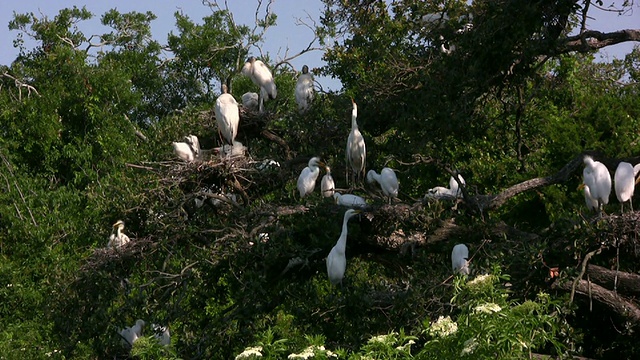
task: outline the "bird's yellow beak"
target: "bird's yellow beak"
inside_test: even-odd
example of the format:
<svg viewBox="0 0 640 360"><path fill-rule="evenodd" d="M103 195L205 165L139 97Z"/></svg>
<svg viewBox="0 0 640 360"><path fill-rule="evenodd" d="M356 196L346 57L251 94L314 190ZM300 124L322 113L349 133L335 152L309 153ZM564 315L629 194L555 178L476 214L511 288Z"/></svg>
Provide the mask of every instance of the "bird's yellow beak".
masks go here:
<svg viewBox="0 0 640 360"><path fill-rule="evenodd" d="M363 212L361 211L363 210L357 209L353 212L356 214L359 214Z"/></svg>
<svg viewBox="0 0 640 360"><path fill-rule="evenodd" d="M355 102L353 98L351 98L352 105L353 104L355 104Z"/></svg>
<svg viewBox="0 0 640 360"><path fill-rule="evenodd" d="M583 183L582 183L578 186L577 190L581 190L585 188L586 185Z"/></svg>

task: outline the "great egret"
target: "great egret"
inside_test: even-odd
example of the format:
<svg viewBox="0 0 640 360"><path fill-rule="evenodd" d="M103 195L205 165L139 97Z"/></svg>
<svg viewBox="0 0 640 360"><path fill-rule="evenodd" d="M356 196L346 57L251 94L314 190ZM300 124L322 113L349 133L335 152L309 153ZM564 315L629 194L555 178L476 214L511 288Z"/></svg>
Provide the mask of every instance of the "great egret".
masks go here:
<svg viewBox="0 0 640 360"><path fill-rule="evenodd" d="M452 269L454 273L460 273L465 275L469 275L468 259L469 255L469 251L466 245L462 244L458 244L453 247L451 257L452 265Z"/></svg>
<svg viewBox="0 0 640 360"><path fill-rule="evenodd" d="M133 346L133 344L138 338L142 337L142 329L145 323L142 319L137 319L135 325L131 327L127 327L121 330L119 333L123 340L127 342L129 346Z"/></svg>
<svg viewBox="0 0 640 360"><path fill-rule="evenodd" d="M190 162L200 157L200 153L201 151L198 138L194 135L189 135L185 137L185 142L172 142L173 149L175 154L180 158L186 161Z"/></svg>
<svg viewBox="0 0 640 360"><path fill-rule="evenodd" d="M154 332L154 338L157 340L159 344L165 346L170 345L171 341L170 338L170 334L169 327L167 326L163 326L156 324L152 324L152 328Z"/></svg>
<svg viewBox="0 0 640 360"><path fill-rule="evenodd" d="M341 234L335 246L331 250L326 260L328 277L332 284L336 285L338 284L342 284L346 268L346 257L345 253L346 249L346 243L348 232L348 220L361 212L360 210L348 209L344 215Z"/></svg>
<svg viewBox="0 0 640 360"><path fill-rule="evenodd" d="M222 136L229 144L233 144L234 141L237 134L239 122L239 109L238 104L233 96L228 93L227 85L222 83L222 94L217 98L215 106L216 121L218 128L218 130Z"/></svg>
<svg viewBox="0 0 640 360"><path fill-rule="evenodd" d="M342 206L353 208L362 208L367 206L366 200L360 196L349 194L342 194L336 191L333 195L335 203Z"/></svg>
<svg viewBox="0 0 640 360"><path fill-rule="evenodd" d="M579 189L583 189L584 192L585 202L588 209L594 211L598 211L598 200L592 197L592 196L588 187L584 186L582 183Z"/></svg>
<svg viewBox="0 0 640 360"><path fill-rule="evenodd" d="M295 92L295 96L298 107L299 112L303 113L308 110L313 100L314 96L314 82L313 75L310 73L307 65L304 65L302 69L302 74L300 74L297 80Z"/></svg>
<svg viewBox="0 0 640 360"><path fill-rule="evenodd" d="M598 201L598 212L601 213L603 205L608 204L611 188L611 176L606 166L600 162L594 161L592 157L588 155L584 157L583 161L586 166L583 171L583 182L584 186L589 188L590 196Z"/></svg>
<svg viewBox="0 0 640 360"><path fill-rule="evenodd" d="M244 75L249 77L252 81L252 82L260 87L260 95L259 110L261 113L264 109L264 104L265 98L275 99L277 95L276 85L270 70L262 61L256 59L252 56L246 62L241 71Z"/></svg>
<svg viewBox="0 0 640 360"><path fill-rule="evenodd" d="M109 238L107 249L118 248L130 242L130 238L122 232L125 226L123 220L118 220L113 226L113 231Z"/></svg>
<svg viewBox="0 0 640 360"><path fill-rule="evenodd" d="M243 107L249 111L255 111L259 110L259 96L257 93L253 92L247 92L242 95L242 101Z"/></svg>
<svg viewBox="0 0 640 360"><path fill-rule="evenodd" d="M627 162L620 162L615 172L614 179L616 196L621 205L621 212L623 212L624 202L629 201L631 210L633 212L632 199L637 182L635 178L638 172L637 170L640 170L640 166L635 167L631 164Z"/></svg>
<svg viewBox="0 0 640 360"><path fill-rule="evenodd" d="M323 196L326 197L331 197L334 195L335 189L335 184L333 178L331 174L330 166L326 166L325 169L326 173L321 180L321 191Z"/></svg>
<svg viewBox="0 0 640 360"><path fill-rule="evenodd" d="M353 172L355 179L359 179L361 175L364 176L366 163L366 148L364 139L358 127L357 120L357 105L352 98L352 113L351 130L348 139L346 149L346 155L347 173L350 167Z"/></svg>
<svg viewBox="0 0 640 360"><path fill-rule="evenodd" d="M308 166L303 169L300 174L297 183L297 187L302 198L311 193L312 193L315 187L315 183L319 174L319 166L326 166L318 157L313 157L308 161Z"/></svg>
<svg viewBox="0 0 640 360"><path fill-rule="evenodd" d="M464 195L459 187L459 184L452 175L450 178L449 185L449 189L452 195L456 197L461 197ZM461 174L457 174L458 179L460 183L464 186L466 184L464 179Z"/></svg>
<svg viewBox="0 0 640 360"><path fill-rule="evenodd" d="M370 170L367 174L367 182L370 183L376 182L380 185L385 196L389 197L389 203L391 203L392 198L397 198L399 185L398 180L395 173L393 169L386 167L382 169L380 175L374 170Z"/></svg>

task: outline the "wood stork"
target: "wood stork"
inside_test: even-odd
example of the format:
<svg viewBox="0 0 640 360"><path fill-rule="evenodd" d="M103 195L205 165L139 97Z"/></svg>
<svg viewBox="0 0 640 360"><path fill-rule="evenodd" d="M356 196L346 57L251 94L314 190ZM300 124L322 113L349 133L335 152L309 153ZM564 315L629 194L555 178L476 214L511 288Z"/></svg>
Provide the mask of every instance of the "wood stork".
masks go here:
<svg viewBox="0 0 640 360"><path fill-rule="evenodd" d="M244 75L249 77L252 81L252 82L260 87L260 94L259 111L263 113L264 107L264 101L267 99L275 99L277 95L277 88L272 74L268 67L261 61L252 56L250 56L241 71Z"/></svg>
<svg viewBox="0 0 640 360"><path fill-rule="evenodd" d="M249 111L258 111L259 109L259 96L257 93L253 92L247 92L242 95L242 103L244 108Z"/></svg>
<svg viewBox="0 0 640 360"><path fill-rule="evenodd" d="M172 142L172 146L176 155L181 159L186 161L191 162L199 158L200 156L201 148L200 150L199 139L194 135L189 135L185 137L185 142Z"/></svg>
<svg viewBox="0 0 640 360"><path fill-rule="evenodd" d="M127 327L121 330L119 333L122 338L129 346L133 346L133 344L138 338L142 337L142 330L145 323L142 319L137 319L135 325L131 327Z"/></svg>
<svg viewBox="0 0 640 360"><path fill-rule="evenodd" d="M217 98L215 106L216 121L219 132L226 141L230 144L232 144L237 134L239 122L239 109L238 104L233 96L228 93L228 89L226 84L222 84L222 94Z"/></svg>
<svg viewBox="0 0 640 360"><path fill-rule="evenodd" d="M298 107L299 112L302 113L306 112L310 107L314 97L314 82L313 75L310 73L307 65L304 65L302 69L302 74L300 74L297 80L295 91L295 96Z"/></svg>

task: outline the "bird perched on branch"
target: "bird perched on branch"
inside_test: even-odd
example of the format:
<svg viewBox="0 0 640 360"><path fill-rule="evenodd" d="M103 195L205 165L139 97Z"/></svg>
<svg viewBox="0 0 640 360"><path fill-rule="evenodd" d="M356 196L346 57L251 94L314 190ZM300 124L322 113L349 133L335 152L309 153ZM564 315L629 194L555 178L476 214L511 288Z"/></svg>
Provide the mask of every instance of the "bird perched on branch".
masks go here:
<svg viewBox="0 0 640 360"><path fill-rule="evenodd" d="M137 319L135 325L131 327L127 327L121 330L119 333L122 338L129 346L133 346L134 342L139 338L142 337L142 330L145 323L142 319Z"/></svg>
<svg viewBox="0 0 640 360"><path fill-rule="evenodd" d="M367 206L366 200L360 196L349 194L342 194L336 191L333 196L336 204L352 208L363 208Z"/></svg>
<svg viewBox="0 0 640 360"><path fill-rule="evenodd" d="M428 190L426 197L438 199L448 199L461 198L463 194L457 182L452 175L449 182L449 188L437 186ZM465 180L459 173L457 176L461 184L465 186Z"/></svg>
<svg viewBox="0 0 640 360"><path fill-rule="evenodd" d="M583 159L585 166L583 173L583 182L579 188L588 188L590 198L597 200L597 210L600 216L604 205L608 204L611 188L611 176L606 166L602 163L598 161L594 161L591 156L586 155Z"/></svg>
<svg viewBox="0 0 640 360"><path fill-rule="evenodd" d="M466 245L462 244L457 244L453 248L451 256L452 264L452 269L454 273L459 273L465 275L469 275L468 259L469 255L469 251Z"/></svg>
<svg viewBox="0 0 640 360"><path fill-rule="evenodd" d="M220 134L229 144L233 144L234 141L237 134L240 117L239 116L239 109L238 104L233 96L228 93L228 88L226 84L222 84L221 91L222 89L222 94L217 98L215 106L216 123Z"/></svg>
<svg viewBox="0 0 640 360"><path fill-rule="evenodd" d="M259 110L259 96L257 93L253 92L247 92L242 95L242 103L244 108L249 111L255 111Z"/></svg>
<svg viewBox="0 0 640 360"><path fill-rule="evenodd" d="M348 232L348 220L362 211L359 210L349 209L344 214L341 234L335 246L331 250L326 260L328 277L332 284L336 285L338 284L342 285L342 280L343 280L346 268L346 243Z"/></svg>
<svg viewBox="0 0 640 360"><path fill-rule="evenodd" d="M366 163L366 148L364 139L358 127L357 120L357 105L352 98L352 111L351 130L347 140L346 153L346 162L347 172L349 171L349 167L353 172L353 176L354 180L358 180L360 176L364 176Z"/></svg>
<svg viewBox="0 0 640 360"><path fill-rule="evenodd" d="M297 187L301 198L313 192L317 178L319 174L319 166L325 166L325 163L321 161L319 157L313 157L308 161L308 166L303 169L300 174L297 183Z"/></svg>
<svg viewBox="0 0 640 360"><path fill-rule="evenodd" d="M636 180L636 176L640 170L640 163L635 166L627 162L620 162L614 174L614 183L616 196L621 205L621 212L623 212L624 206L624 202L629 201L631 210L633 212L632 199L635 188L635 186L640 180Z"/></svg>
<svg viewBox="0 0 640 360"><path fill-rule="evenodd" d="M250 56L240 72L250 78L252 82L260 87L260 94L259 111L263 113L264 107L264 101L267 99L275 99L277 95L277 88L272 74L268 67L261 61L252 56Z"/></svg>
<svg viewBox="0 0 640 360"><path fill-rule="evenodd" d="M398 194L399 185L398 180L395 173L393 169L386 167L381 170L380 175L374 170L370 170L367 174L367 182L370 183L376 182L380 185L385 196L389 197L389 202L390 204L393 198L397 198Z"/></svg>
<svg viewBox="0 0 640 360"><path fill-rule="evenodd" d="M170 345L171 341L170 336L170 331L168 326L163 326L156 324L152 324L152 328L154 332L154 337L158 342L161 345L165 346Z"/></svg>
<svg viewBox="0 0 640 360"><path fill-rule="evenodd" d="M113 226L113 230L111 236L110 234L109 240L107 245L107 249L118 248L130 242L130 238L122 232L125 226L123 220L118 220Z"/></svg>
<svg viewBox="0 0 640 360"><path fill-rule="evenodd" d="M302 69L302 74L300 74L297 80L295 91L295 96L298 107L299 112L303 113L309 109L313 100L314 96L314 89L313 85L314 81L313 76L309 71L308 66L304 65Z"/></svg>
<svg viewBox="0 0 640 360"><path fill-rule="evenodd" d="M185 137L185 142L173 142L172 146L176 155L183 160L190 162L195 160L200 157L201 148L200 150L199 139L194 135L189 135Z"/></svg>
<svg viewBox="0 0 640 360"><path fill-rule="evenodd" d="M326 166L325 169L326 173L321 180L321 192L324 198L325 197L331 197L334 195L335 189L335 184L333 178L331 174L331 170L329 166Z"/></svg>

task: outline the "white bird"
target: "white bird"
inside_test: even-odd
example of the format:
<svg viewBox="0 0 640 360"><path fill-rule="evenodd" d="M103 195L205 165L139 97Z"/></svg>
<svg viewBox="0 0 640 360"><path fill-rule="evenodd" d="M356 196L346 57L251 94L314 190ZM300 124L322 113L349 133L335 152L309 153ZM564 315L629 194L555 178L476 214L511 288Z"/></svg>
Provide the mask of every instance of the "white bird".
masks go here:
<svg viewBox="0 0 640 360"><path fill-rule="evenodd" d="M163 326L156 324L152 324L152 328L154 331L154 337L158 342L161 345L166 346L170 345L171 342L170 337L170 332L168 326Z"/></svg>
<svg viewBox="0 0 640 360"><path fill-rule="evenodd" d="M260 87L260 95L259 110L261 113L264 109L264 104L265 98L275 99L277 95L276 85L273 77L268 67L261 61L252 56L246 62L241 71L244 75L249 77L252 81L252 82Z"/></svg>
<svg viewBox="0 0 640 360"><path fill-rule="evenodd" d="M335 246L331 250L326 260L328 278L333 285L342 284L346 268L346 257L345 253L346 249L346 243L348 232L348 222L350 218L361 212L360 210L348 209L344 215L341 234Z"/></svg>
<svg viewBox="0 0 640 360"><path fill-rule="evenodd" d="M300 174L297 183L297 187L302 198L311 193L312 193L315 187L315 183L320 171L318 166L326 166L318 157L313 157L308 161L308 166L303 169Z"/></svg>
<svg viewBox="0 0 640 360"><path fill-rule="evenodd" d="M142 337L142 329L145 324L144 320L138 319L133 327L127 327L121 330L119 333L122 338L129 346L133 346L133 344L138 338Z"/></svg>
<svg viewBox="0 0 640 360"><path fill-rule="evenodd" d="M218 130L224 139L230 144L232 144L237 134L239 122L239 109L238 104L233 96L228 93L228 89L226 84L222 84L222 94L217 98L215 106L216 123L217 123Z"/></svg>
<svg viewBox="0 0 640 360"><path fill-rule="evenodd" d="M313 100L314 96L314 82L313 75L310 73L307 65L304 65L302 69L302 74L300 74L297 80L295 91L295 96L298 107L299 112L303 113L309 109Z"/></svg>
<svg viewBox="0 0 640 360"><path fill-rule="evenodd" d="M130 238L122 232L125 226L123 220L118 220L113 226L113 231L109 238L107 249L118 248L130 242Z"/></svg>
<svg viewBox="0 0 640 360"><path fill-rule="evenodd" d="M436 186L436 187L429 189L426 195L426 197L437 199L453 199L454 195L452 194L450 189L445 187L440 186Z"/></svg>
<svg viewBox="0 0 640 360"><path fill-rule="evenodd" d="M592 197L592 196L588 187L584 186L584 184L580 184L582 185L578 188L582 188L584 192L585 202L589 210L596 211L598 210L598 200Z"/></svg>
<svg viewBox="0 0 640 360"><path fill-rule="evenodd" d="M259 96L257 93L253 92L247 92L242 95L242 103L244 108L250 111L255 111L259 110Z"/></svg>
<svg viewBox="0 0 640 360"><path fill-rule="evenodd" d="M450 177L449 185L449 189L452 195L453 196L457 197L461 197L464 195L459 187L459 183L457 182L453 176ZM458 179L460 183L464 186L466 184L464 179L461 174L457 174Z"/></svg>
<svg viewBox="0 0 640 360"><path fill-rule="evenodd" d="M362 208L367 206L366 200L360 196L349 194L342 194L336 191L333 195L335 203L342 206L353 208Z"/></svg>
<svg viewBox="0 0 640 360"><path fill-rule="evenodd" d="M366 148L364 139L358 128L357 119L357 104L352 100L352 107L353 105L352 113L351 130L348 139L346 149L346 157L347 173L350 167L353 172L355 179L359 179L360 176L365 174L366 158Z"/></svg>
<svg viewBox="0 0 640 360"><path fill-rule="evenodd" d="M584 157L583 161L586 166L583 171L583 183L580 187L588 187L592 198L597 200L598 204L597 211L601 213L603 205L608 204L611 188L611 177L607 168L602 162L594 161L592 157L588 155Z"/></svg>
<svg viewBox="0 0 640 360"><path fill-rule="evenodd" d="M380 185L385 196L389 197L390 204L392 198L397 198L399 186L398 180L395 173L393 169L386 167L382 169L380 175L374 170L370 170L367 174L367 182L370 183L376 182Z"/></svg>
<svg viewBox="0 0 640 360"><path fill-rule="evenodd" d="M185 142L172 142L173 149L176 155L183 160L190 162L200 157L200 151L201 151L198 138L194 135L189 135L185 137Z"/></svg>
<svg viewBox="0 0 640 360"><path fill-rule="evenodd" d="M335 184L333 178L331 174L330 166L326 166L325 169L326 173L321 180L321 192L324 197L331 197L334 195L335 189Z"/></svg>
<svg viewBox="0 0 640 360"><path fill-rule="evenodd" d="M462 244L458 244L454 246L451 256L452 265L452 269L454 273L460 273L465 275L469 275L468 259L469 255L469 251L466 245Z"/></svg>
<svg viewBox="0 0 640 360"><path fill-rule="evenodd" d="M633 211L632 200L636 183L637 185L636 177L640 168L640 163L635 167L631 164L627 162L620 162L615 172L614 181L616 197L621 204L621 213L623 210L624 202L629 201L631 210Z"/></svg>
<svg viewBox="0 0 640 360"><path fill-rule="evenodd" d="M220 158L233 157L240 157L244 156L248 148L241 143L241 142L233 140L233 145L225 144L223 146L214 148L214 152L218 154Z"/></svg>

